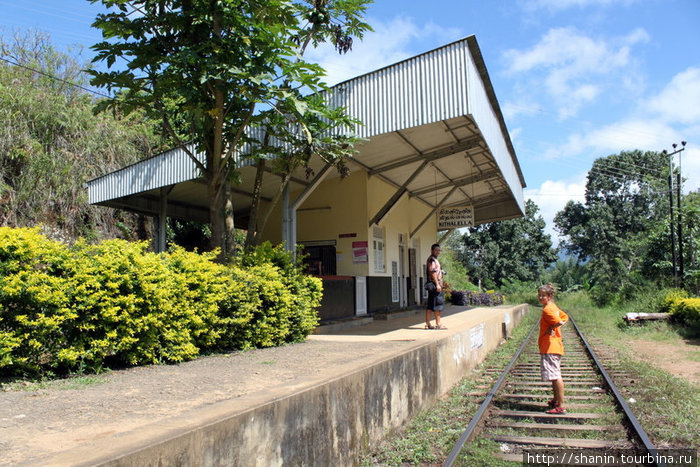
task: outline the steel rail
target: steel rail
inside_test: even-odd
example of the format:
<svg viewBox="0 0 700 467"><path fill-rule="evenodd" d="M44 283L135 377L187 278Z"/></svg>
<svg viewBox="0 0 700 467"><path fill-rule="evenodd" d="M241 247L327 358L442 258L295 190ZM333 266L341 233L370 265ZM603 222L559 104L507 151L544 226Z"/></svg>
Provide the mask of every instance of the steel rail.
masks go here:
<svg viewBox="0 0 700 467"><path fill-rule="evenodd" d="M476 413L465 431L461 436L443 464L443 467L451 467L460 453L465 443L471 439L474 433L476 427L485 414L487 409L496 393L500 389L504 382L506 377L526 346L539 323L539 319L533 327L528 335L524 340L520 347L488 394Z"/></svg>
<svg viewBox="0 0 700 467"><path fill-rule="evenodd" d="M538 319L520 347L489 392L465 431L459 439L442 465L448 467L453 465L465 444L474 436L475 429L483 418L496 393L500 390L508 374L526 346L539 323ZM573 317L568 316L582 342L586 351L593 361L604 379L606 384L615 398L616 403L620 406L634 429L634 433L643 444L646 450L657 459L658 452L647 435L622 395L578 327ZM667 467L663 461L653 463L658 467Z"/></svg>
<svg viewBox="0 0 700 467"><path fill-rule="evenodd" d="M654 446L615 384L597 357L597 356L586 340L572 316L568 316L582 341L587 352L594 361L609 388L612 392L618 405L622 408L626 416L631 423L636 435L639 437L647 451L657 459L657 450ZM659 467L666 467L664 462L660 461L654 463Z"/></svg>

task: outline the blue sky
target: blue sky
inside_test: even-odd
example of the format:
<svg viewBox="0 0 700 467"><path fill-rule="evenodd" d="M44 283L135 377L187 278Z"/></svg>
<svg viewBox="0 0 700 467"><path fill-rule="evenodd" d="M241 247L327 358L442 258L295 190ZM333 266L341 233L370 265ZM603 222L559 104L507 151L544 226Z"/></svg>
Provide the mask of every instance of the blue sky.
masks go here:
<svg viewBox="0 0 700 467"><path fill-rule="evenodd" d="M524 197L533 199L538 205L551 233L553 215L571 199L583 201L586 174L595 159L626 150L671 150L672 143L688 142L682 157L682 171L687 180L684 191L700 189L700 0L437 0L431 1L377 0L368 10L368 21L374 29L344 57L326 49L315 50L310 56L325 66L331 85L473 34L477 38L527 183ZM49 33L59 49L75 43L89 46L100 39L99 32L89 27L98 8L84 0L0 0L0 16L4 34L15 28L37 28ZM86 48L82 58L90 58Z"/></svg>

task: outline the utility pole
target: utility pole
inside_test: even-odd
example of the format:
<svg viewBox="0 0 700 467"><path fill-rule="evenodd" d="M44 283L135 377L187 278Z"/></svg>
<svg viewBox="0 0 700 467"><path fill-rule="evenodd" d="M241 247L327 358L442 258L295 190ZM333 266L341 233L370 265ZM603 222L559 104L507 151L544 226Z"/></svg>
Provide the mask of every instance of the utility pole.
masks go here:
<svg viewBox="0 0 700 467"><path fill-rule="evenodd" d="M671 247L672 261L672 273L674 285L675 287L677 284L676 261L676 253L674 235L674 226L673 203L673 166L670 158L669 157L670 165L670 169L668 181L669 185L669 196L670 232ZM664 149L664 153L666 152Z"/></svg>
<svg viewBox="0 0 700 467"><path fill-rule="evenodd" d="M671 249L672 255L672 268L674 281L674 285L678 286L679 275L680 277L680 286L683 287L684 283L683 245L682 236L681 189L681 184L682 180L681 173L681 158L680 153L685 150L686 141L681 141L681 148L677 149L678 145L675 143L672 144L674 151L670 153L665 150L661 153L669 156L669 190L670 224ZM674 236L673 191L673 174L674 172L672 156L679 153L679 161L678 170L676 178L678 223L677 226L677 234L679 246L678 251L678 270L676 266L676 252Z"/></svg>

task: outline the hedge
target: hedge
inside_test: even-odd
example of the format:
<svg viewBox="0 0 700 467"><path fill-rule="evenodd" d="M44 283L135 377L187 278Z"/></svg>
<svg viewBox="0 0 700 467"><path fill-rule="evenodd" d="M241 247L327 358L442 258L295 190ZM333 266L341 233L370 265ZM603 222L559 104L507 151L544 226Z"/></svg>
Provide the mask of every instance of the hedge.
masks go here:
<svg viewBox="0 0 700 467"><path fill-rule="evenodd" d="M30 374L45 371L72 372L97 371L106 365L121 364L133 365L178 362L192 359L203 352L275 346L285 343L302 341L318 323L317 308L321 302L322 286L320 279L305 276L291 255L281 248L266 244L230 265L215 264L215 253L196 254L176 247L167 253L158 254L148 251L147 243L110 240L93 246L80 240L72 247L47 239L35 228L0 228L0 374Z"/></svg>
<svg viewBox="0 0 700 467"><path fill-rule="evenodd" d="M676 293L668 294L663 304L662 308L665 312L669 312L673 321L680 324L686 328L691 336L700 336L700 298L694 297L688 297L686 293Z"/></svg>
<svg viewBox="0 0 700 467"><path fill-rule="evenodd" d="M495 292L482 293L473 291L453 291L450 298L451 302L455 305L460 306L489 306L502 305L504 302L504 298L502 294Z"/></svg>

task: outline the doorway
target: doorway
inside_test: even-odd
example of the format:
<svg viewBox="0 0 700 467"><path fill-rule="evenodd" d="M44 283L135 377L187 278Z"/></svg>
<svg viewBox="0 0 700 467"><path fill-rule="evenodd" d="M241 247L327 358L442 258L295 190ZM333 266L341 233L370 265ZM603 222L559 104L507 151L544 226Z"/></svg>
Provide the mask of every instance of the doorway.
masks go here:
<svg viewBox="0 0 700 467"><path fill-rule="evenodd" d="M399 305L402 309L408 306L408 287L406 269L407 271L406 262L406 257L405 234L399 234L399 268L398 274L399 296Z"/></svg>

